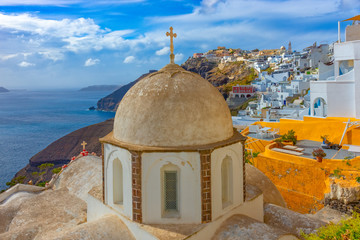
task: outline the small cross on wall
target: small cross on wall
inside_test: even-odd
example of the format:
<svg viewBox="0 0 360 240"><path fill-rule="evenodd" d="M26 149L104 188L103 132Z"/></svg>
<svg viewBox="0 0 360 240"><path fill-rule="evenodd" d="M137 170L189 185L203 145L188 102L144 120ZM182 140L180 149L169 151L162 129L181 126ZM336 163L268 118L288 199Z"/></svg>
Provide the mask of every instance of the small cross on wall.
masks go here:
<svg viewBox="0 0 360 240"><path fill-rule="evenodd" d="M85 150L85 146L88 144L84 141L80 144L83 146L83 152Z"/></svg>

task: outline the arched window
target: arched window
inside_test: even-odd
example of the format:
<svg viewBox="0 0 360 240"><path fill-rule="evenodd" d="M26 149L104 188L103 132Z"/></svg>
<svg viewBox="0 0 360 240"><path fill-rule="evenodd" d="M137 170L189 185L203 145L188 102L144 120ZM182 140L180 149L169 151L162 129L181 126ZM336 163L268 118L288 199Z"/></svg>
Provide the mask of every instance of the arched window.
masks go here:
<svg viewBox="0 0 360 240"><path fill-rule="evenodd" d="M318 116L325 117L327 116L327 105L324 99L320 97L318 98L316 98L313 103L314 115L314 116Z"/></svg>
<svg viewBox="0 0 360 240"><path fill-rule="evenodd" d="M113 162L113 203L122 205L123 203L123 170L122 165L119 159L115 159Z"/></svg>
<svg viewBox="0 0 360 240"><path fill-rule="evenodd" d="M161 168L162 184L162 201L163 217L178 217L179 209L179 179L180 171L178 167L172 164L168 164Z"/></svg>
<svg viewBox="0 0 360 240"><path fill-rule="evenodd" d="M221 176L222 196L222 204L223 208L224 208L232 204L232 198L233 194L232 189L233 191L233 187L232 178L233 180L232 173L232 161L231 157L227 156L223 159L221 166Z"/></svg>

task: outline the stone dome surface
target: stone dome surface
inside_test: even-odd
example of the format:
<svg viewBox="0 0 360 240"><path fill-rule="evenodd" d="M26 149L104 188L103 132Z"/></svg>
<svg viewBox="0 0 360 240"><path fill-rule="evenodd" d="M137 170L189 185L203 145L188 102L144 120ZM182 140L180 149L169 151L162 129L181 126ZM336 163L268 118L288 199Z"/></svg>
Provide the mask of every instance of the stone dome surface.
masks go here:
<svg viewBox="0 0 360 240"><path fill-rule="evenodd" d="M173 147L199 145L204 145L225 140L233 136L233 129L231 115L228 107L223 97L217 89L199 75L185 70L176 64L169 64L157 72L149 75L138 82L126 93L119 105L115 116L113 134L115 139L122 142L138 145L164 147Z"/></svg>

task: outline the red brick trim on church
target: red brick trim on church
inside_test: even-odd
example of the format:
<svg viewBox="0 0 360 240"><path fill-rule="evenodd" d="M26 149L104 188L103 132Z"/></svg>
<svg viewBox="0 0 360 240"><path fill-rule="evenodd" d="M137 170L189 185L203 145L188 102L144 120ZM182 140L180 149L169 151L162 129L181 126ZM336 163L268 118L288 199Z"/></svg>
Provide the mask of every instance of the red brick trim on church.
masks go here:
<svg viewBox="0 0 360 240"><path fill-rule="evenodd" d="M105 144L101 143L102 155L102 192L103 193L102 196L103 194L102 198L104 204L105 202L105 183L104 178L105 180L104 165L104 145Z"/></svg>
<svg viewBox="0 0 360 240"><path fill-rule="evenodd" d="M243 156L242 155L243 167L243 202L247 201L246 200L246 171L245 167L246 169L245 160L245 146L243 143L242 146L241 146L243 150L242 152Z"/></svg>
<svg viewBox="0 0 360 240"><path fill-rule="evenodd" d="M131 152L132 160L131 164L132 170L132 194L133 214L133 221L140 223L142 223L142 200L141 179L141 152Z"/></svg>
<svg viewBox="0 0 360 240"><path fill-rule="evenodd" d="M212 220L212 216L211 195L211 153L209 152L200 153L201 169L201 201L202 205L201 212L201 217L202 223L206 223L211 221Z"/></svg>

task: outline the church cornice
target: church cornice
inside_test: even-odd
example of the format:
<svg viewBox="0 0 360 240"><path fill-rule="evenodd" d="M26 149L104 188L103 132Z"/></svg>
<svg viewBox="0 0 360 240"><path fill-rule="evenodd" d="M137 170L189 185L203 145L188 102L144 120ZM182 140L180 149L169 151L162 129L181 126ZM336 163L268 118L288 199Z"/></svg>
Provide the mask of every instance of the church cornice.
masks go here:
<svg viewBox="0 0 360 240"><path fill-rule="evenodd" d="M232 137L225 140L209 144L204 145L182 146L175 146L177 147L169 146L170 147L164 146L146 146L133 144L120 141L114 138L113 131L104 137L98 140L102 143L106 143L126 149L131 152L191 152L210 153L217 148L221 148L227 146L232 145L239 142L245 143L246 137L241 134L234 128Z"/></svg>

